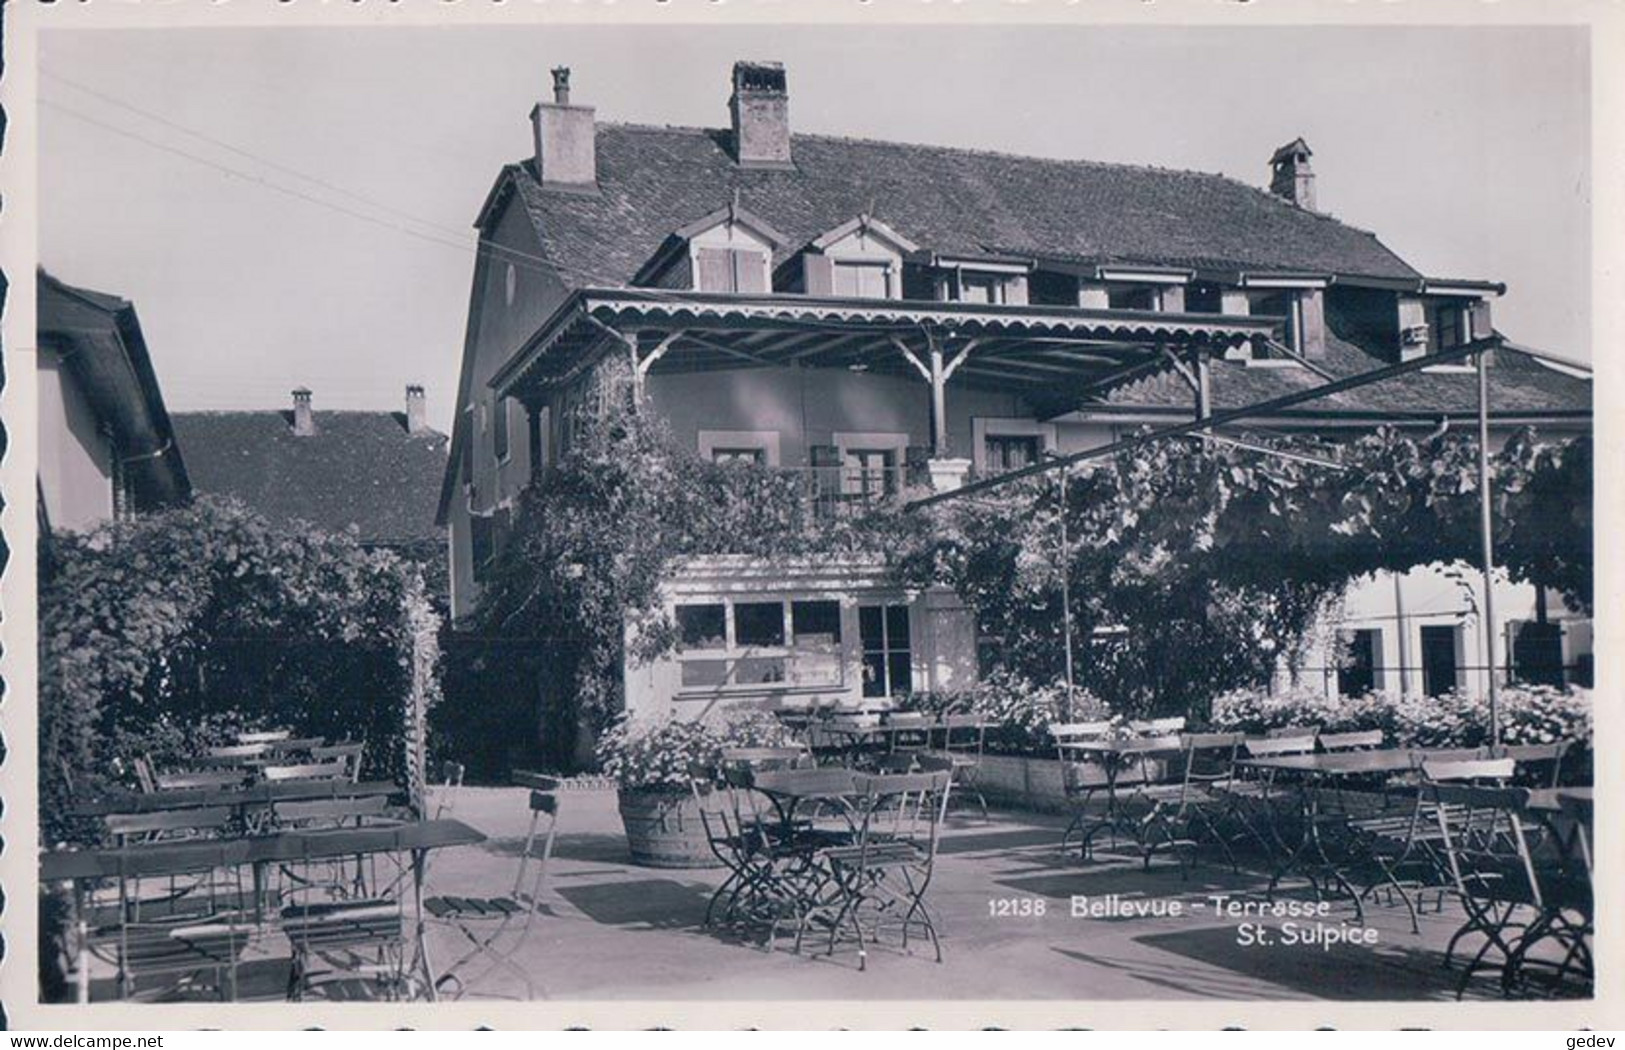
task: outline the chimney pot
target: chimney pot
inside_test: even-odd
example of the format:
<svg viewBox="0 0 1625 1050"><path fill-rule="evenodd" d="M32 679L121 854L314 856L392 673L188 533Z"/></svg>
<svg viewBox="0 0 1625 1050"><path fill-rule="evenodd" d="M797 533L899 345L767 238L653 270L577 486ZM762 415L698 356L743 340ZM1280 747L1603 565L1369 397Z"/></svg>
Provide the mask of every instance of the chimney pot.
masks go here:
<svg viewBox="0 0 1625 1050"><path fill-rule="evenodd" d="M735 63L732 77L733 93L729 101L736 163L745 167L788 167L792 165L788 112L787 76L782 62L740 61Z"/></svg>
<svg viewBox="0 0 1625 1050"><path fill-rule="evenodd" d="M420 435L428 430L426 418L426 397L424 387L417 384L406 385L406 410L407 432L411 435Z"/></svg>
<svg viewBox="0 0 1625 1050"><path fill-rule="evenodd" d="M312 408L312 391L304 386L292 390L294 411L293 432L296 436L314 436L315 430Z"/></svg>
<svg viewBox="0 0 1625 1050"><path fill-rule="evenodd" d="M553 102L538 102L531 112L535 150L534 160L537 173L544 185L591 187L596 185L596 143L595 114L594 108L570 104L570 69L560 66L552 70Z"/></svg>

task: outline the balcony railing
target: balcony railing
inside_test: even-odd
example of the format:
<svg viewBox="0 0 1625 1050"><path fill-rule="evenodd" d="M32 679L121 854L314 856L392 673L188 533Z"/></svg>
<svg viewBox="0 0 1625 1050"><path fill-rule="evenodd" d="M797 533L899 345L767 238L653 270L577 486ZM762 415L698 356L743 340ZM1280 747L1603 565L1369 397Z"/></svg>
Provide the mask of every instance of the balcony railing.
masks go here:
<svg viewBox="0 0 1625 1050"><path fill-rule="evenodd" d="M748 464L730 464L728 469L767 470L777 477L789 479L816 517L827 519L860 517L901 497L907 488L926 484L925 472L898 464L881 467L860 467L847 465L778 467L767 468Z"/></svg>

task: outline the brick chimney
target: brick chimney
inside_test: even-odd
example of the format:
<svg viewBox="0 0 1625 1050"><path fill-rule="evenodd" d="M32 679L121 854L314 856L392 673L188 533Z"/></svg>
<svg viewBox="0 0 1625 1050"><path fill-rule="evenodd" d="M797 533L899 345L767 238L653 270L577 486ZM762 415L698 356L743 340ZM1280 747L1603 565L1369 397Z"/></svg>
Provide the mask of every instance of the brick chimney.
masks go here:
<svg viewBox="0 0 1625 1050"><path fill-rule="evenodd" d="M312 409L312 391L304 386L292 390L293 404L293 433L297 436L311 436L315 434L315 427Z"/></svg>
<svg viewBox="0 0 1625 1050"><path fill-rule="evenodd" d="M778 62L741 61L734 64L732 77L733 93L729 102L732 123L735 158L741 167L787 168L792 166L788 111L787 81L784 66Z"/></svg>
<svg viewBox="0 0 1625 1050"><path fill-rule="evenodd" d="M1301 137L1276 150L1270 160L1272 171L1270 192L1293 204L1310 211L1316 211L1315 178L1309 162L1312 152Z"/></svg>
<svg viewBox="0 0 1625 1050"><path fill-rule="evenodd" d="M536 169L544 185L550 186L591 188L596 186L595 125L594 108L570 104L569 69L563 66L552 69L554 98L552 102L538 102L531 112L534 135Z"/></svg>
<svg viewBox="0 0 1625 1050"><path fill-rule="evenodd" d="M405 387L406 409L406 428L409 435L419 435L429 430L426 418L426 398L424 386L412 384Z"/></svg>

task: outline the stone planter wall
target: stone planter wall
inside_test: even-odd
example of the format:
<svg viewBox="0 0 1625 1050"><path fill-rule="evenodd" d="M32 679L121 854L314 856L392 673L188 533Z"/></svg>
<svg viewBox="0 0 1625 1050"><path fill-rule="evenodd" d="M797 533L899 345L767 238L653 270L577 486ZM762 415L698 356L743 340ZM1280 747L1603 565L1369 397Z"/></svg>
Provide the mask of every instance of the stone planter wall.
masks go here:
<svg viewBox="0 0 1625 1050"><path fill-rule="evenodd" d="M1056 758L984 754L975 776L975 784L990 803L1039 812L1066 812L1072 808L1063 788L1063 764ZM1106 783L1105 771L1097 762L1083 761L1079 783L1101 785ZM1159 759L1146 762L1146 772L1155 778L1164 775L1167 764Z"/></svg>

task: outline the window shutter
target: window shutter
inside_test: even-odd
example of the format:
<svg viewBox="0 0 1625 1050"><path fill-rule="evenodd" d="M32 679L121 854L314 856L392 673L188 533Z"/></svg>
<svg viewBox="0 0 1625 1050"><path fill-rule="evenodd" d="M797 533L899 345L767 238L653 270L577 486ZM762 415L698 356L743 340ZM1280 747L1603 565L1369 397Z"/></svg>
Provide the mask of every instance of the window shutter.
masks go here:
<svg viewBox="0 0 1625 1050"><path fill-rule="evenodd" d="M725 249L700 248L698 252L699 269L697 286L698 290L712 292L735 292L733 262L733 252Z"/></svg>
<svg viewBox="0 0 1625 1050"><path fill-rule="evenodd" d="M765 270L763 254L755 251L736 251L732 252L734 267L735 287L737 291L744 293L764 293L768 291L765 280Z"/></svg>
<svg viewBox="0 0 1625 1050"><path fill-rule="evenodd" d="M834 273L833 262L829 257L811 253L807 253L802 256L806 294L816 296L830 296L834 294Z"/></svg>
<svg viewBox="0 0 1625 1050"><path fill-rule="evenodd" d="M1468 308L1469 338L1474 341L1490 338L1493 334L1490 303L1486 301L1480 300L1472 303Z"/></svg>

